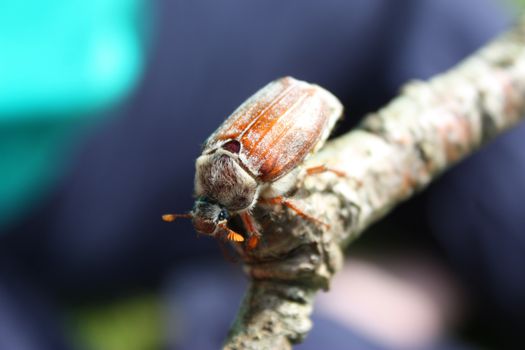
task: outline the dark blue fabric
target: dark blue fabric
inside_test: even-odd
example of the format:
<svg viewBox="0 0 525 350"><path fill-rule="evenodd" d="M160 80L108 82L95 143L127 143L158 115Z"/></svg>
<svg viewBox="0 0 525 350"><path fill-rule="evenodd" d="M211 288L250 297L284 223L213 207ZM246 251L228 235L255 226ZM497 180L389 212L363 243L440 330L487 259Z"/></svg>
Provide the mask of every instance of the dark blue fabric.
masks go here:
<svg viewBox="0 0 525 350"><path fill-rule="evenodd" d="M448 68L503 30L510 23L502 10L490 0L415 0L391 1L386 0L262 1L227 0L219 2L158 0L156 36L141 86L114 119L93 130L79 148L77 156L52 197L40 204L9 232L0 236L0 255L2 263L24 265L24 278L44 283L57 294L77 297L120 292L136 286L157 284L180 261L213 255L222 260L214 241L206 239L197 240L189 222L164 223L159 219L162 213L188 211L192 205L194 162L203 141L239 103L270 80L287 75L318 83L334 92L348 107L346 119L339 127L339 133L348 130L366 112L379 107L396 93L400 85L410 79L425 78ZM519 213L521 192L515 183L525 162L518 154L523 147L525 129L520 128L507 146L480 154L478 163L469 162L455 170L449 180L430 192L429 219L444 247L467 274L474 265L481 288L489 289L504 310L512 309L525 280L515 264L522 262L524 226ZM447 226L475 197L483 203L495 203L482 210L496 210L497 220L483 226L482 235L474 234L481 223L472 222L452 228ZM22 293L0 300L0 304L29 305L20 313L32 314L32 303L23 299L37 297ZM500 295L495 283L503 285L506 294ZM479 220L475 214L457 220ZM489 175L499 170L508 177ZM57 315L46 322L60 322ZM43 340L40 349L49 348Z"/></svg>
<svg viewBox="0 0 525 350"><path fill-rule="evenodd" d="M62 315L58 307L54 304L52 295L43 287L31 280L27 280L23 270L10 266L0 259L0 349L11 350L56 350L69 349L70 345L59 321L61 320Z"/></svg>

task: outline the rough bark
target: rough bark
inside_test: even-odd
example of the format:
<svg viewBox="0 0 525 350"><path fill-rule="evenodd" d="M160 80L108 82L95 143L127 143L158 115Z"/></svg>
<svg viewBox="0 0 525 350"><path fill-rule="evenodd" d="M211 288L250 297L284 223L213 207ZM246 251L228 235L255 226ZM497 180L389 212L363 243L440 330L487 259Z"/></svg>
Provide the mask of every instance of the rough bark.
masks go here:
<svg viewBox="0 0 525 350"><path fill-rule="evenodd" d="M514 29L494 41L449 71L426 82L412 82L405 86L401 94L381 110L366 117L358 128L328 143L323 149L308 160L306 167L323 164L346 172L349 177L343 178L327 173L305 177L293 199L305 211L329 224L330 228L312 224L287 210L256 208L256 215L264 228L265 243L245 256L245 269L252 281L224 346L225 349L290 349L293 343L301 342L312 326L310 318L314 296L321 289L328 289L331 277L342 267L343 248L372 223L384 216L396 205L427 186L439 174L518 122L525 113L525 20L522 20Z"/></svg>

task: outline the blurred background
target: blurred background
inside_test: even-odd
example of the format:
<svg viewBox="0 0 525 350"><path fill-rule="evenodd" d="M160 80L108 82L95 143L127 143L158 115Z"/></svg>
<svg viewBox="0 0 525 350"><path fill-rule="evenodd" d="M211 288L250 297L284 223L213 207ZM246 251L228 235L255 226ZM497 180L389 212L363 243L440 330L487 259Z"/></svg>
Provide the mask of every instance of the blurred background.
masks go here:
<svg viewBox="0 0 525 350"><path fill-rule="evenodd" d="M346 106L345 118L336 133L347 132L366 113L385 105L408 79L425 79L449 68L510 26L524 2L496 0L384 0L266 1L74 0L0 1L0 349L83 349L92 350L218 349L235 314L246 282L238 266L226 262L213 239L197 239L190 222L164 223L159 218L165 212L187 212L192 206L194 163L203 141L243 100L271 80L286 75L316 83L332 91ZM314 316L314 329L300 349L522 349L523 319L525 312L525 216L521 206L525 193L525 128L522 124L446 174L423 193L400 207L349 248L347 266L337 277L330 292L320 295Z"/></svg>

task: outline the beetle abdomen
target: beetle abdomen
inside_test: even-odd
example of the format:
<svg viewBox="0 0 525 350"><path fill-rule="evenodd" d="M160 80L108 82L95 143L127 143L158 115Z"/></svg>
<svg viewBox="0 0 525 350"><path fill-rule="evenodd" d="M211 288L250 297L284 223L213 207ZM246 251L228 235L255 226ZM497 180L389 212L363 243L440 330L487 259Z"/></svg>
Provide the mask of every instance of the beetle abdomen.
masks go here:
<svg viewBox="0 0 525 350"><path fill-rule="evenodd" d="M260 182L272 182L285 175L304 161L308 154L323 144L342 112L342 106L335 96L318 86L294 79L290 77L285 77L270 83L264 87L246 101L230 116L208 140L205 147L205 151L214 149L231 140L237 140L240 144L239 159L245 168L249 170Z"/></svg>

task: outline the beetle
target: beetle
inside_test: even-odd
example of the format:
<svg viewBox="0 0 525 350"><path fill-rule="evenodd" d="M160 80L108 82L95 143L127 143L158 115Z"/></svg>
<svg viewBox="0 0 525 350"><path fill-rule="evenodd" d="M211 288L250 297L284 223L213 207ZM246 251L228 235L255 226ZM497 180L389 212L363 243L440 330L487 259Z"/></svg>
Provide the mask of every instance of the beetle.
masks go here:
<svg viewBox="0 0 525 350"><path fill-rule="evenodd" d="M195 229L200 233L236 242L243 242L246 238L227 227L227 220L233 215L240 215L248 235L247 245L249 249L255 248L260 240L260 234L255 221L250 211L259 202L285 205L302 217L319 223L319 221L303 212L284 196L293 189L301 170L301 165L308 156L316 151L324 144L335 124L342 114L343 106L336 97L322 87L289 77L284 77L270 83L258 91L233 112L211 136L204 143L201 155L196 159L195 193L196 200L192 211L187 214L167 214L162 217L166 221L172 221L179 217L191 218ZM306 174L314 174L330 170L340 176L345 176L342 172L321 166L306 169Z"/></svg>

